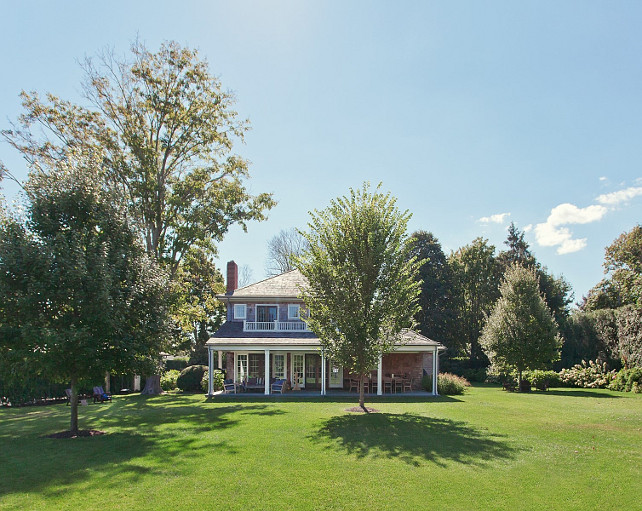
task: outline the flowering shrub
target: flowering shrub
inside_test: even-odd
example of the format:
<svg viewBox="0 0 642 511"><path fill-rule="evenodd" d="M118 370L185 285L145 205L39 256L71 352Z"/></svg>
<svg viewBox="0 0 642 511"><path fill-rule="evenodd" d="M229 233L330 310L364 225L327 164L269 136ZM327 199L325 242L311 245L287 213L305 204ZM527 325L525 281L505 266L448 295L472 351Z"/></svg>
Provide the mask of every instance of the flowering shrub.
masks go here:
<svg viewBox="0 0 642 511"><path fill-rule="evenodd" d="M642 392L642 368L636 367L629 369L623 369L617 373L617 375L609 386L609 389L618 391L633 392L638 393Z"/></svg>
<svg viewBox="0 0 642 511"><path fill-rule="evenodd" d="M450 373L442 373L438 375L438 393L442 395L450 395L463 394L466 388L467 387L471 386L470 382L464 378ZM432 391L432 376L424 376L422 379L422 388L430 392Z"/></svg>
<svg viewBox="0 0 642 511"><path fill-rule="evenodd" d="M213 373L213 391L223 390L223 385L224 379L222 371L215 369ZM209 370L205 370L201 383L201 387L203 391L208 392L209 374Z"/></svg>
<svg viewBox="0 0 642 511"><path fill-rule="evenodd" d="M583 360L581 364L577 364L569 369L562 369L560 372L560 378L563 383L568 385L586 388L606 388L616 376L616 370L608 371L606 363L601 363L597 360L587 362Z"/></svg>
<svg viewBox="0 0 642 511"><path fill-rule="evenodd" d="M162 376L161 374L160 382L162 390L165 391L175 390L177 387L177 380L180 374L180 371L172 369L173 370L167 370Z"/></svg>

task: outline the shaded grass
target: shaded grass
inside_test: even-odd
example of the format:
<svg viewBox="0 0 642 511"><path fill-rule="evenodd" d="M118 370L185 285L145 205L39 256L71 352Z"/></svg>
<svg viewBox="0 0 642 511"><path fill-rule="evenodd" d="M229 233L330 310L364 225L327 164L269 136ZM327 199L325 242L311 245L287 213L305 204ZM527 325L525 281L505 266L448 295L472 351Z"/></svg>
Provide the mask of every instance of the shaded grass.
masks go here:
<svg viewBox="0 0 642 511"><path fill-rule="evenodd" d="M642 395L568 389L546 393L510 394L493 387L476 387L456 399L370 400L381 413L351 414L344 411L352 399L209 399L200 395L132 396L115 397L113 403L80 408L81 427L107 431L105 436L60 440L42 436L67 428L69 409L63 405L0 411L0 509L386 509L439 507L445 509L591 509L637 506L642 450Z"/></svg>

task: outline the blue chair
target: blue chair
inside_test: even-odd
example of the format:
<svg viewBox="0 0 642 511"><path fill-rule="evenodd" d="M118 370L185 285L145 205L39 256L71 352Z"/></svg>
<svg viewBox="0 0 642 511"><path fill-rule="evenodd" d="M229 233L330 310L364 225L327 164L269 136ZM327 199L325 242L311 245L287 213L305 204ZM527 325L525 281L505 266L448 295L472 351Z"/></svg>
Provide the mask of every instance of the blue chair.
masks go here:
<svg viewBox="0 0 642 511"><path fill-rule="evenodd" d="M271 384L271 393L278 393L276 392L283 394L286 389L287 389L286 384L286 380L284 379L280 379L275 381L275 382Z"/></svg>

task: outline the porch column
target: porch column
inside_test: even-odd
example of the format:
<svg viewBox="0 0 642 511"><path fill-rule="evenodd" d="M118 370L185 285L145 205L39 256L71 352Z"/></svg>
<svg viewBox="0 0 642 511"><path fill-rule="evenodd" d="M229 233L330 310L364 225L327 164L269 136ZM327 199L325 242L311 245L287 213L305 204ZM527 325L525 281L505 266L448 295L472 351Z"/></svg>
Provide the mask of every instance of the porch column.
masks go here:
<svg viewBox="0 0 642 511"><path fill-rule="evenodd" d="M222 362L223 354L222 350L219 349L218 352L218 368L222 370Z"/></svg>
<svg viewBox="0 0 642 511"><path fill-rule="evenodd" d="M213 392L213 350L210 345L208 348L208 396L212 396Z"/></svg>
<svg viewBox="0 0 642 511"><path fill-rule="evenodd" d="M379 355L378 363L377 382L377 395L381 395L383 394L382 381L382 355Z"/></svg>
<svg viewBox="0 0 642 511"><path fill-rule="evenodd" d="M265 370L264 374L265 386L265 395L269 395L270 393L270 366L269 361L270 351L269 349L265 349Z"/></svg>
<svg viewBox="0 0 642 511"><path fill-rule="evenodd" d="M432 366L433 370L433 389L432 396L438 396L438 364L437 360L438 354L438 350L436 346L433 353L433 362Z"/></svg>
<svg viewBox="0 0 642 511"><path fill-rule="evenodd" d="M322 363L321 366L321 395L324 396L326 395L326 359L324 351L322 351L321 356Z"/></svg>

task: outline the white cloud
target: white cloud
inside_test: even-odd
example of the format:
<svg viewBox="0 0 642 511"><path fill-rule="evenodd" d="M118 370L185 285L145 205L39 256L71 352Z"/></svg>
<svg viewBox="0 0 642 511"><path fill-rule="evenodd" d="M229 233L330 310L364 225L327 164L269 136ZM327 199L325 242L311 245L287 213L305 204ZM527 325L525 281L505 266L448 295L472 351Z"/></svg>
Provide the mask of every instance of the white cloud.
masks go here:
<svg viewBox="0 0 642 511"><path fill-rule="evenodd" d="M533 230L534 227L533 224L528 224L523 228L523 232L527 233Z"/></svg>
<svg viewBox="0 0 642 511"><path fill-rule="evenodd" d="M546 222L535 225L535 233L538 244L549 247L558 246L557 253L561 255L579 251L587 246L586 238L574 239L572 233L569 228L563 226L569 224L584 224L594 222L599 220L609 211L606 207L599 205L592 205L585 208L581 208L569 203L563 203L553 208Z"/></svg>
<svg viewBox="0 0 642 511"><path fill-rule="evenodd" d="M505 218L511 215L511 213L501 213L499 214L495 214L488 217L481 217L478 221L478 222L483 223L494 223L501 224L503 223Z"/></svg>
<svg viewBox="0 0 642 511"><path fill-rule="evenodd" d="M599 195L596 200L601 204L611 206L615 206L620 203L628 201L634 198L634 197L642 195L642 187L630 187L625 189L605 194Z"/></svg>
<svg viewBox="0 0 642 511"><path fill-rule="evenodd" d="M608 178L604 176L600 176L602 177L599 177L599 181L604 182L608 180Z"/></svg>

